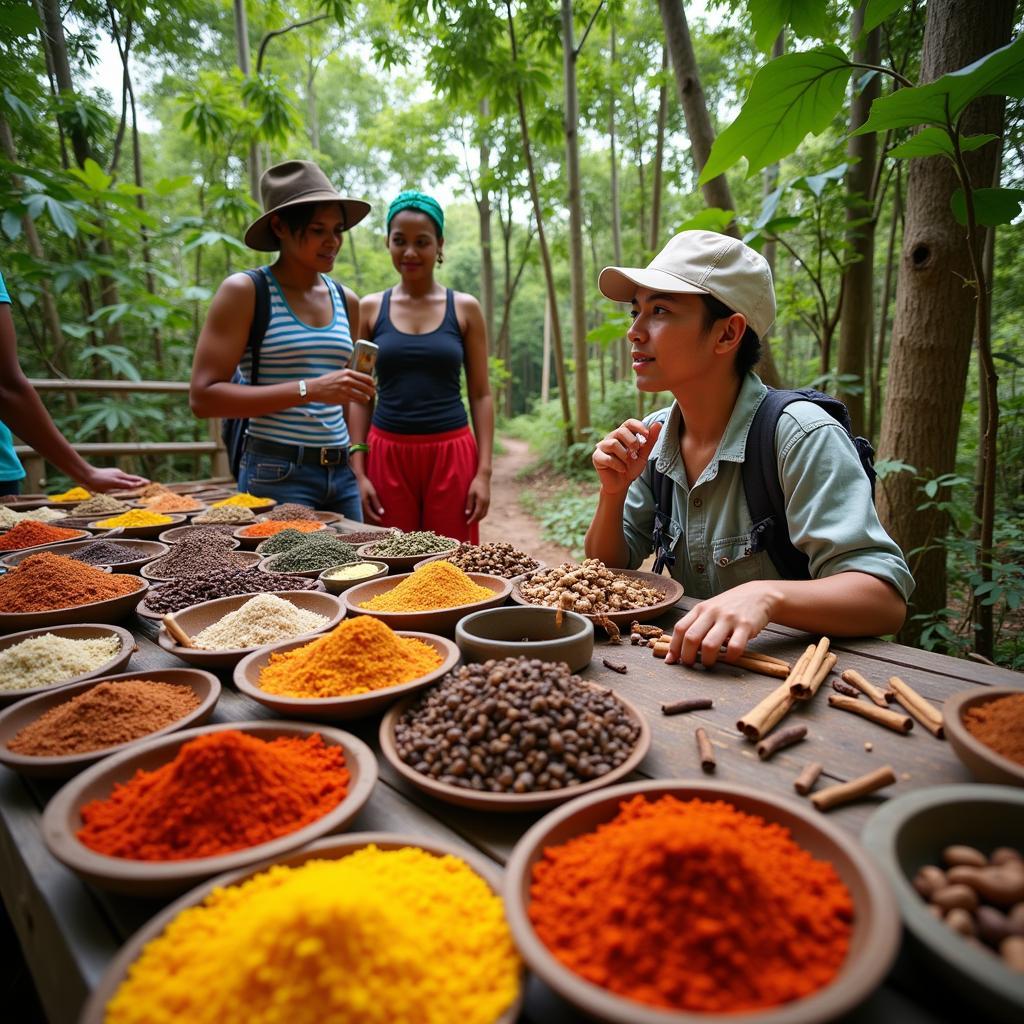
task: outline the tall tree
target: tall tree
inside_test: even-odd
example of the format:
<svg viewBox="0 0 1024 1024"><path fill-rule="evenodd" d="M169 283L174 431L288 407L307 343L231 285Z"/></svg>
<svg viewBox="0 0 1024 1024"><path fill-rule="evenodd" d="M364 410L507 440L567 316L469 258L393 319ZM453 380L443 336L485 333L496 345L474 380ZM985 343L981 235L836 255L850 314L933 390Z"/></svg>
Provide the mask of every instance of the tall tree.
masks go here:
<svg viewBox="0 0 1024 1024"><path fill-rule="evenodd" d="M250 74L250 48L245 0L233 0L234 20L238 67L246 79ZM250 196L256 204L260 203L259 183L260 173L260 164L257 140L253 137L249 140L247 159L247 166Z"/></svg>
<svg viewBox="0 0 1024 1024"><path fill-rule="evenodd" d="M495 278L493 257L490 167L491 152L490 141L490 105L488 97L483 97L479 104L479 194L477 198L481 255L481 303L488 334L489 343L492 348L496 345L495 328Z"/></svg>

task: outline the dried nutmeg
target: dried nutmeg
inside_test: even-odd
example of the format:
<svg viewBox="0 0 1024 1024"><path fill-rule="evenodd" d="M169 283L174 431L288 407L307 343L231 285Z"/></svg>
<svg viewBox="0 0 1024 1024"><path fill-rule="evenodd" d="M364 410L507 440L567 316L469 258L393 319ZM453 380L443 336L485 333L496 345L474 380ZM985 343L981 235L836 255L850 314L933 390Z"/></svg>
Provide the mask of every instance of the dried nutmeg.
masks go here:
<svg viewBox="0 0 1024 1024"><path fill-rule="evenodd" d="M947 874L949 882L969 886L985 901L1000 907L1007 907L1024 900L1024 862L1009 862L997 867L978 868L961 865L951 869Z"/></svg>
<svg viewBox="0 0 1024 1024"><path fill-rule="evenodd" d="M912 884L917 892L926 899L930 899L934 893L944 888L947 884L946 874L935 865L928 865L921 868L914 877Z"/></svg>
<svg viewBox="0 0 1024 1024"><path fill-rule="evenodd" d="M932 894L931 900L934 904L947 911L957 908L968 910L974 910L978 904L978 895L974 889L965 884L950 884Z"/></svg>
<svg viewBox="0 0 1024 1024"><path fill-rule="evenodd" d="M943 850L942 857L947 866L951 867L963 865L978 867L986 867L989 863L988 859L980 850L966 845L950 845Z"/></svg>
<svg viewBox="0 0 1024 1024"><path fill-rule="evenodd" d="M1024 854L1017 850L1011 847L997 847L992 853L989 860L992 865L999 866L1012 862L1021 862L1024 858Z"/></svg>
<svg viewBox="0 0 1024 1024"><path fill-rule="evenodd" d="M975 933L975 925L973 917L969 911L961 908L954 908L945 916L945 923L952 929L962 935L967 936L973 936Z"/></svg>

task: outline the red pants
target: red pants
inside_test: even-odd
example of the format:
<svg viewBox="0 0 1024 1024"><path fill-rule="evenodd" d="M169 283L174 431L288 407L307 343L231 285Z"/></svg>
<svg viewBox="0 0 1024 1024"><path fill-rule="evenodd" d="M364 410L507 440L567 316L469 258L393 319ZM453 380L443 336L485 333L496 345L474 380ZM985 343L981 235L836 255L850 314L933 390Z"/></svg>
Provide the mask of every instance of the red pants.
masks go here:
<svg viewBox="0 0 1024 1024"><path fill-rule="evenodd" d="M422 435L399 434L371 427L368 439L370 447L367 463L367 475L373 484L384 510L383 523L406 531L427 530L473 544L479 544L479 523L466 524L466 502L468 489L477 472L478 450L471 430L468 426L452 431Z"/></svg>

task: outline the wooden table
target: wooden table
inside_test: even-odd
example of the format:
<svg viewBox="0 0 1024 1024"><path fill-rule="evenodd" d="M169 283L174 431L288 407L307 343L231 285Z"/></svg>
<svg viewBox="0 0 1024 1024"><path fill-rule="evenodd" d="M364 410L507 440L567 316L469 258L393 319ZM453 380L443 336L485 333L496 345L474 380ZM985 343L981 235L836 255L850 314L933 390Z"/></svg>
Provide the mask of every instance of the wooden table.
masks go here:
<svg viewBox="0 0 1024 1024"><path fill-rule="evenodd" d="M795 710L786 721L808 723L810 738L762 763L734 726L738 717L757 703L778 682L727 666L710 673L657 661L647 648L599 643L585 676L614 688L641 708L653 728L653 744L638 774L650 778L703 778L692 733L697 725L705 727L718 755L715 779L768 790L797 801L792 782L805 763L816 759L827 766L818 787L852 778L884 764L893 765L899 781L883 793L830 813L830 819L856 835L877 805L890 796L929 785L971 781L949 746L918 727L905 737L827 706L827 684L812 703ZM58 786L26 780L0 767L0 892L17 931L50 1024L74 1022L86 998L120 945L164 904L105 894L85 884L51 857L40 838L40 811ZM388 831L439 837L482 852L501 864L537 815L493 815L455 808L426 797L410 787L380 759L380 780L370 801L351 826L352 831ZM1001 685L1024 689L1022 674L874 640L837 641L838 669L854 668L879 685L896 673L936 704L971 685ZM846 1020L863 1021L935 1022L956 1017L960 1009L930 983L920 982L911 963L900 961L887 983ZM536 979L531 979L522 1020L543 1024L574 1021L578 1018ZM128 668L140 671L182 664L152 642L153 624L136 618L131 624L140 645ZM809 641L805 635L773 625L752 643L751 648L794 661ZM226 686L212 720L218 722L267 719L271 712ZM667 718L660 714L660 703L688 696L710 696L715 702L712 710ZM345 726L376 748L379 715ZM617 674L601 665L603 656L628 666L627 674ZM658 622L668 629L678 616L673 613Z"/></svg>

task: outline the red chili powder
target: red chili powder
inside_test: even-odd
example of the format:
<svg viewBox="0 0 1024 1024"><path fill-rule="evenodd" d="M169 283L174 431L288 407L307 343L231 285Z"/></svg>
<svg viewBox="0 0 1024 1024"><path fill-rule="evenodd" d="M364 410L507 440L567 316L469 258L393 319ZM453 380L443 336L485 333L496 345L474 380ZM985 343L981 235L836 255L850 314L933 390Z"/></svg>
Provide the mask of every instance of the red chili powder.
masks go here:
<svg viewBox="0 0 1024 1024"><path fill-rule="evenodd" d="M74 539L82 536L82 531L53 526L34 520L22 520L0 538L0 550L9 551Z"/></svg>
<svg viewBox="0 0 1024 1024"><path fill-rule="evenodd" d="M37 612L79 606L129 594L143 589L144 581L133 575L123 574L110 574L50 551L44 551L27 556L11 571L0 577L0 612Z"/></svg>
<svg viewBox="0 0 1024 1024"><path fill-rule="evenodd" d="M265 521L246 527L239 532L239 536L268 538L286 529L290 529L305 533L315 532L324 529L324 524L318 521L304 520L286 520L282 521Z"/></svg>
<svg viewBox="0 0 1024 1024"><path fill-rule="evenodd" d="M1024 693L1001 697L968 709L964 716L964 725L973 736L999 754L1019 764L1024 765Z"/></svg>

